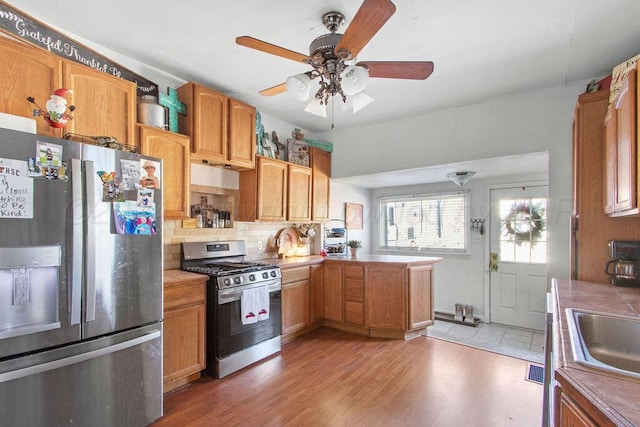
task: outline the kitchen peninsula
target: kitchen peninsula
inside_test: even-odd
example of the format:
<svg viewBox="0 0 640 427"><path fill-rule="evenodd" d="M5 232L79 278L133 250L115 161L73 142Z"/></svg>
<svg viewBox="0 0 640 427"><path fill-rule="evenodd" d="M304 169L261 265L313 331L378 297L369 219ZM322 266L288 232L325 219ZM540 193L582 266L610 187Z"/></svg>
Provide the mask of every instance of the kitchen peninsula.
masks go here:
<svg viewBox="0 0 640 427"><path fill-rule="evenodd" d="M283 343L322 325L372 337L406 339L421 335L434 321L433 288L433 266L443 258L407 256L362 254L355 257L330 257L324 258L317 256L263 260L277 265L282 269Z"/></svg>

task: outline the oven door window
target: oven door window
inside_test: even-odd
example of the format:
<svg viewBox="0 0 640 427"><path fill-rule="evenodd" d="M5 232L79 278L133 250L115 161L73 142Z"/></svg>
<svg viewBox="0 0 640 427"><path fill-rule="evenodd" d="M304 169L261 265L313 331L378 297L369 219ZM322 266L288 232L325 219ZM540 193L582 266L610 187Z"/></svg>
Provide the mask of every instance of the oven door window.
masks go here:
<svg viewBox="0 0 640 427"><path fill-rule="evenodd" d="M281 295L280 291L270 292L270 310L269 319L260 321L252 324L243 325L241 321L241 304L239 300L218 305L218 344L216 352L216 357L220 359L264 341L281 335Z"/></svg>

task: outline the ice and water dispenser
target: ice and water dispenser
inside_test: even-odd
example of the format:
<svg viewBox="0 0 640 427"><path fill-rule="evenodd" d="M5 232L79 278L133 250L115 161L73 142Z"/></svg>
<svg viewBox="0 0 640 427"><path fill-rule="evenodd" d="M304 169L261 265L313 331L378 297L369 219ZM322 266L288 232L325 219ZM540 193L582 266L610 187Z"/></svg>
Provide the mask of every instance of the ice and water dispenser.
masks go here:
<svg viewBox="0 0 640 427"><path fill-rule="evenodd" d="M0 339L40 332L60 327L59 318L59 278L61 262L61 247L56 245L48 246L8 248L0 248Z"/></svg>

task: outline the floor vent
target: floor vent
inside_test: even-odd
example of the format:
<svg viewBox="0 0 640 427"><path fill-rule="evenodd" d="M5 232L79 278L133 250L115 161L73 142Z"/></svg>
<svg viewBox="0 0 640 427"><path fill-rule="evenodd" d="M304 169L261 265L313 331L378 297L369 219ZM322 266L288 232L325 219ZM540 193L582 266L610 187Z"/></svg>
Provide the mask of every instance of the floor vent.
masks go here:
<svg viewBox="0 0 640 427"><path fill-rule="evenodd" d="M529 363L526 379L527 380L541 384L545 383L544 382L544 367L536 365L530 364Z"/></svg>

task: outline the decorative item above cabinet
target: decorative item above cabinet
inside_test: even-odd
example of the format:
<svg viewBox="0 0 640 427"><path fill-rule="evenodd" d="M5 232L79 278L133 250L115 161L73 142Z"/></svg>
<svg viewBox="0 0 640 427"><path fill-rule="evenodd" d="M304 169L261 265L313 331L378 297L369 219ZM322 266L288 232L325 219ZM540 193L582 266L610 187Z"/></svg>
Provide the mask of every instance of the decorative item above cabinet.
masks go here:
<svg viewBox="0 0 640 427"><path fill-rule="evenodd" d="M256 111L254 107L231 98L197 83L189 82L177 89L180 100L187 105L187 116L179 115L179 132L191 136L192 142L192 160L216 166L221 166L236 169L255 169L256 134L255 129L255 123Z"/></svg>

